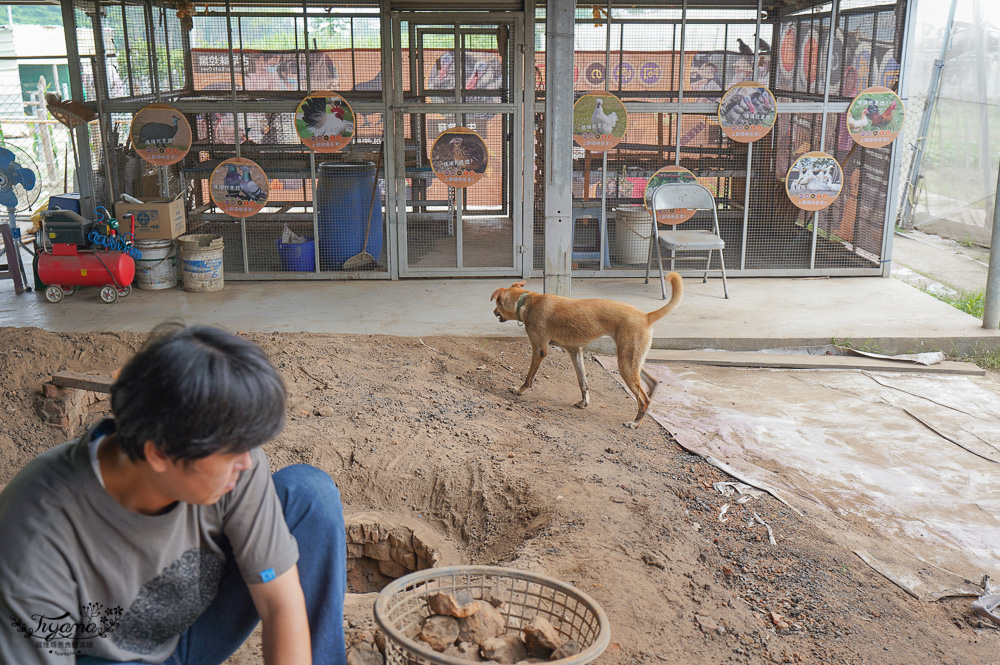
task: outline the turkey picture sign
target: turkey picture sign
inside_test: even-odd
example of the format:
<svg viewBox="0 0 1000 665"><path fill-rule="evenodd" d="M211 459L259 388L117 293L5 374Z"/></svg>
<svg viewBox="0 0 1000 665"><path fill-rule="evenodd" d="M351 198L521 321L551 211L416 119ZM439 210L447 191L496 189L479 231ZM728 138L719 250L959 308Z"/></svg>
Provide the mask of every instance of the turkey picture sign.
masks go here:
<svg viewBox="0 0 1000 665"><path fill-rule="evenodd" d="M185 157L191 146L192 134L189 122L181 112L167 104L155 103L144 107L135 114L130 129L130 138L138 155L149 163L159 166L175 164Z"/></svg>
<svg viewBox="0 0 1000 665"><path fill-rule="evenodd" d="M696 176L689 170L680 166L666 166L655 172L648 182L644 192L644 201L647 209L653 214L652 195L656 188L665 183L697 183ZM656 219L659 224L672 225L678 224L688 220L697 212L693 209L665 209L658 212Z"/></svg>
<svg viewBox="0 0 1000 665"><path fill-rule="evenodd" d="M231 158L222 162L214 169L210 178L211 197L221 211L233 217L242 218L250 217L258 212L266 205L269 194L269 181L264 171L256 162L243 158Z"/></svg>
<svg viewBox="0 0 1000 665"><path fill-rule="evenodd" d="M483 178L489 163L489 152L483 139L471 129L466 127L453 127L439 134L432 147L430 158L433 172L442 182L451 187L460 188L468 187Z"/></svg>
<svg viewBox="0 0 1000 665"><path fill-rule="evenodd" d="M847 111L848 132L855 142L863 147L875 148L887 146L894 141L903 128L904 120L904 110L902 100L890 89L879 86L874 86L861 91L852 102Z"/></svg>
<svg viewBox="0 0 1000 665"><path fill-rule="evenodd" d="M296 131L303 144L315 152L326 153L337 152L350 142L354 135L355 119L352 108L342 96L333 92L310 94L300 103L296 110L295 123Z"/></svg>
<svg viewBox="0 0 1000 665"><path fill-rule="evenodd" d="M605 92L590 92L579 98L574 104L573 131L575 143L590 151L601 152L614 148L623 138L627 129L627 113L621 100L615 95Z"/></svg>

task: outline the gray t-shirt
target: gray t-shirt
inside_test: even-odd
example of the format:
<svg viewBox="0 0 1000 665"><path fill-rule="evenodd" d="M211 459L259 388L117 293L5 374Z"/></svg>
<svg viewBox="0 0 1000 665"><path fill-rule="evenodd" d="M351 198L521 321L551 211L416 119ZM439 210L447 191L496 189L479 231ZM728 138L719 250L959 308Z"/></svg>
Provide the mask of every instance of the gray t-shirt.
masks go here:
<svg viewBox="0 0 1000 665"><path fill-rule="evenodd" d="M216 596L224 565L223 540L227 538L244 581L251 584L266 582L291 568L298 559L297 543L288 530L264 453L259 448L252 451L253 467L241 473L235 488L212 506L179 503L164 515L146 516L124 509L100 484L89 458L88 441L114 430L113 421L106 419L78 440L51 448L29 463L0 494L0 663L13 665L72 664L79 653L113 660L161 663L174 652L179 638Z"/></svg>

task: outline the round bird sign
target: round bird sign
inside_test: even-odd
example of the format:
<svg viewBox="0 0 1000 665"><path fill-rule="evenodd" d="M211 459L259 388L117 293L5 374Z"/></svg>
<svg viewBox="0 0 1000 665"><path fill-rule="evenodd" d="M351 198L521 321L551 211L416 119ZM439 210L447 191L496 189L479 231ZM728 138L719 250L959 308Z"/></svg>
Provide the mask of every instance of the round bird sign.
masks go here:
<svg viewBox="0 0 1000 665"><path fill-rule="evenodd" d="M130 138L139 156L148 162L159 166L170 165L181 161L187 154L191 146L192 134L189 122L181 112L167 104L153 103L139 110L133 118L130 130Z"/></svg>
<svg viewBox="0 0 1000 665"><path fill-rule="evenodd" d="M269 194L269 181L264 171L256 162L243 158L232 158L222 162L213 170L210 181L212 199L221 211L233 217L242 218L250 217L258 212L266 205Z"/></svg>
<svg viewBox="0 0 1000 665"><path fill-rule="evenodd" d="M902 100L889 88L874 86L861 91L852 102L847 111L848 132L855 142L863 147L876 148L885 146L893 142L902 130L904 122L904 110Z"/></svg>
<svg viewBox="0 0 1000 665"><path fill-rule="evenodd" d="M723 132L732 140L743 143L749 143L762 138L770 132L776 121L776 99L767 87L755 81L744 81L729 88L720 101L718 112L719 122Z"/></svg>
<svg viewBox="0 0 1000 665"><path fill-rule="evenodd" d="M843 173L840 165L831 154L815 151L806 153L795 160L791 166L786 177L786 191L792 203L798 208L809 211L821 210L830 206L839 196L843 185Z"/></svg>
<svg viewBox="0 0 1000 665"><path fill-rule="evenodd" d="M453 127L441 133L435 141L431 150L431 167L436 176L448 186L459 188L467 187L479 181L485 174L489 161L489 152L483 139L471 129L464 127Z"/></svg>
<svg viewBox="0 0 1000 665"><path fill-rule="evenodd" d="M627 113L621 100L615 95L605 92L591 92L580 97L574 105L573 135L577 144L590 151L602 152L615 147L623 138L627 129Z"/></svg>
<svg viewBox="0 0 1000 665"><path fill-rule="evenodd" d="M667 183L698 183L695 175L688 169L678 166L666 166L655 172L648 182L644 192L644 200L646 208L653 214L652 195L658 186ZM665 225L674 225L679 224L693 217L697 211L693 209L665 209L659 211L657 215L657 223Z"/></svg>
<svg viewBox="0 0 1000 665"><path fill-rule="evenodd" d="M295 124L297 133L304 145L317 152L326 153L337 152L350 142L354 135L355 125L355 116L348 102L339 94L332 92L310 94L297 106Z"/></svg>

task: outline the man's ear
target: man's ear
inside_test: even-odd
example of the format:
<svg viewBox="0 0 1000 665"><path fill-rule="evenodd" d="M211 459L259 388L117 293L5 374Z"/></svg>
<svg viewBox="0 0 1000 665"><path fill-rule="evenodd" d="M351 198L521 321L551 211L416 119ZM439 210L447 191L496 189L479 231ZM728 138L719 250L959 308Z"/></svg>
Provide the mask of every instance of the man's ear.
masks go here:
<svg viewBox="0 0 1000 665"><path fill-rule="evenodd" d="M499 288L495 290L491 296L490 300L493 301L493 300L497 300L498 298L502 293L502 292L506 290L503 288Z"/></svg>
<svg viewBox="0 0 1000 665"><path fill-rule="evenodd" d="M144 445L143 450L146 461L153 470L158 473L162 473L167 467L170 460L155 444L153 440L147 440Z"/></svg>

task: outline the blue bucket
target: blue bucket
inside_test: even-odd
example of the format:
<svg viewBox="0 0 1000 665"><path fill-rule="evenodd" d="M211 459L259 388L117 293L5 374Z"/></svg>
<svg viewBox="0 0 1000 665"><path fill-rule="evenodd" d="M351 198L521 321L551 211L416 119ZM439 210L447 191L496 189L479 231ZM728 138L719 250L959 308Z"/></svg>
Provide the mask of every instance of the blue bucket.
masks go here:
<svg viewBox="0 0 1000 665"><path fill-rule="evenodd" d="M276 243L280 261L281 270L286 271L309 272L315 271L315 242L311 239L301 243L283 243L277 238Z"/></svg>
<svg viewBox="0 0 1000 665"><path fill-rule="evenodd" d="M318 181L315 204L317 208L320 264L321 270L340 270L347 259L366 250L378 261L382 251L383 233L381 202L378 198L372 203L373 180L377 177L375 162L365 161L361 162L325 162L318 165ZM371 226L367 246L364 243L370 205L371 209Z"/></svg>

